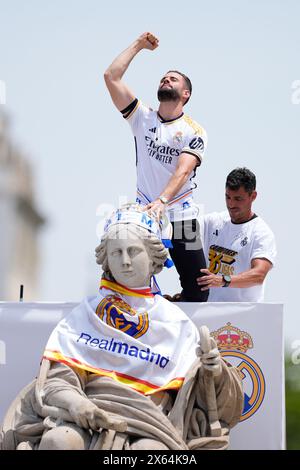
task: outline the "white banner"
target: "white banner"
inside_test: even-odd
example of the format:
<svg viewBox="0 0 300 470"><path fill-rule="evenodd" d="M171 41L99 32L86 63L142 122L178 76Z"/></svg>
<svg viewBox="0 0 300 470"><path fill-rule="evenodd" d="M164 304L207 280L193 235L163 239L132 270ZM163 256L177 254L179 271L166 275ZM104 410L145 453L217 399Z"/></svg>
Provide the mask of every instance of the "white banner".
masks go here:
<svg viewBox="0 0 300 470"><path fill-rule="evenodd" d="M285 403L284 370L283 319L283 308L282 304L264 303L216 303L198 304L186 303L180 305L183 309L198 326L207 325L215 338L219 338L218 344L223 356L226 360L239 368L243 376L243 383L245 395L245 404L241 423L231 432L231 449L285 449Z"/></svg>
<svg viewBox="0 0 300 470"><path fill-rule="evenodd" d="M217 341L224 358L239 368L243 376L245 399L245 405L241 422L231 432L231 449L285 449L284 353L283 348L283 305L267 303L260 304L252 303L180 303L179 305L198 326L207 325ZM19 391L36 376L43 351L49 335L56 324L78 304L67 303L8 303L0 302L0 423L3 418L6 410Z"/></svg>

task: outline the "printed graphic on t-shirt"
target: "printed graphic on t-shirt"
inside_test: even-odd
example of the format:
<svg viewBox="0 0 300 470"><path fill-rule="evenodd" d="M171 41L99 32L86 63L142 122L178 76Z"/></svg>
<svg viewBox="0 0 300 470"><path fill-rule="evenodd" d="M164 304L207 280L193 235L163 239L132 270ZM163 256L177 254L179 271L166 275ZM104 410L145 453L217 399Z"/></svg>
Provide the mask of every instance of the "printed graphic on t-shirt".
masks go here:
<svg viewBox="0 0 300 470"><path fill-rule="evenodd" d="M209 271L213 273L213 274L232 275L234 274L234 264L237 259L238 252L231 250L227 248L216 245L211 245L209 249Z"/></svg>

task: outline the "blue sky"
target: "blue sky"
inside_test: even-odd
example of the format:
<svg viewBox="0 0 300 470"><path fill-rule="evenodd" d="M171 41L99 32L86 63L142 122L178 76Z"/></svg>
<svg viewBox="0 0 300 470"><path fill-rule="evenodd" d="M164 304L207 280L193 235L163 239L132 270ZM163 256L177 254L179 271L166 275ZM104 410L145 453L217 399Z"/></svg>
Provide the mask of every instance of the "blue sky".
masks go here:
<svg viewBox="0 0 300 470"><path fill-rule="evenodd" d="M300 320L298 312L298 250L299 218L297 208L299 197L300 106L293 97L293 83L300 78L300 36L299 25L300 5L298 1L247 0L171 2L104 2L93 0L56 0L49 2L39 0L0 0L1 21L0 40L0 79L6 83L7 110L12 118L12 137L29 157L34 168L37 206L49 220L40 237L41 257L40 295L38 300L77 300L97 288L99 272L94 262L93 250L97 243L96 231L102 209L118 205L119 196L133 200L135 191L135 161L133 140L128 125L114 108L104 86L103 73L114 57L144 31L153 31L160 39L160 46L155 52L143 51L133 61L124 79L139 98L149 105L156 106L156 91L159 79L170 68L182 69L193 81L193 96L185 111L205 127L208 133L209 143L205 161L198 171L195 199L204 205L206 212L224 209L224 183L227 173L237 166L246 166L256 173L258 182L258 197L254 207L275 232L279 252L276 267L267 280L266 300L285 303L285 333L290 342L300 338ZM161 286L173 294L178 288L176 272L161 274Z"/></svg>

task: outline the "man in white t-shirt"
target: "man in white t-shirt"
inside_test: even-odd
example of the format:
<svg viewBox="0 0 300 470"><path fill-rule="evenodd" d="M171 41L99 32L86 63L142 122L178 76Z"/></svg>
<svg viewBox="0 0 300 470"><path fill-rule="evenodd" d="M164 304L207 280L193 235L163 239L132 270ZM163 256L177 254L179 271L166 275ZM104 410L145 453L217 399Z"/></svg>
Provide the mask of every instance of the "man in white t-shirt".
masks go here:
<svg viewBox="0 0 300 470"><path fill-rule="evenodd" d="M256 176L246 168L237 168L230 173L227 178L225 195L228 212L206 214L202 220L201 232L203 236L204 252L207 259L208 269L201 270L205 275L196 280L204 291L210 289L208 301L213 302L223 301L242 302L262 302L264 297L264 282L269 270L273 267L276 254L276 248L274 234L263 220L252 211L252 204L256 198Z"/></svg>
<svg viewBox="0 0 300 470"><path fill-rule="evenodd" d="M151 33L144 33L115 59L104 74L106 84L114 104L131 126L135 142L137 174L137 202L161 215L166 212L173 226L172 247L170 253L180 277L182 289L181 300L202 302L207 300L208 292L201 290L196 281L200 271L206 264L202 247L197 217L198 211L193 199L193 190L196 186L193 181L197 167L201 164L207 141L206 131L183 112L183 107L191 96L192 86L188 77L180 72L172 70L166 73L161 80L157 93L160 104L157 112L142 103L121 79L133 59L142 49L155 50L158 46L159 40Z"/></svg>

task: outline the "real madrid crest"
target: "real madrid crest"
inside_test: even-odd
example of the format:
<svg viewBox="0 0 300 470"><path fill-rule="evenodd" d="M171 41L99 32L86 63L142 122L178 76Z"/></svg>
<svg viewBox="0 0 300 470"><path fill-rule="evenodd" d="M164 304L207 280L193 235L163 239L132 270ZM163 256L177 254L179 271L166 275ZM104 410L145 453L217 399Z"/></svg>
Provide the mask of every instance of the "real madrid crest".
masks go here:
<svg viewBox="0 0 300 470"><path fill-rule="evenodd" d="M251 336L247 333L234 326L229 321L225 326L215 331L211 332L211 335L216 341L222 357L227 360L238 369L243 380L244 396L244 409L240 421L244 421L252 416L260 407L264 399L266 390L265 378L261 369L257 363L252 358L246 354L248 350L253 348L253 341Z"/></svg>
<svg viewBox="0 0 300 470"><path fill-rule="evenodd" d="M173 138L173 142L176 144L181 144L183 139L183 132L180 131L176 132L176 133Z"/></svg>
<svg viewBox="0 0 300 470"><path fill-rule="evenodd" d="M108 325L125 333L134 338L138 338L145 334L149 327L149 320L147 312L139 313L117 295L109 295L103 298L97 307L96 312L97 316Z"/></svg>

